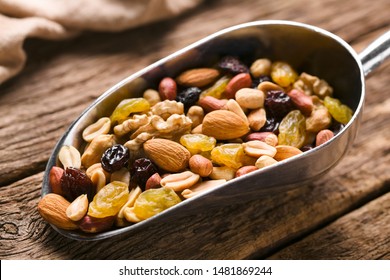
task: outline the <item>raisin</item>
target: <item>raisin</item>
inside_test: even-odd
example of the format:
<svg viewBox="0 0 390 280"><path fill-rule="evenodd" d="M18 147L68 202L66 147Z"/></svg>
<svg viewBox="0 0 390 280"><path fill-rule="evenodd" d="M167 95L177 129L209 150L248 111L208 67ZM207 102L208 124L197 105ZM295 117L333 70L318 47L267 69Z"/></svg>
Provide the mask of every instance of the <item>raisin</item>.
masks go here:
<svg viewBox="0 0 390 280"><path fill-rule="evenodd" d="M120 123L127 119L130 115L130 114L135 113L146 111L150 109L150 105L148 101L146 99L142 98L132 98L128 99L125 99L120 102L117 106L113 112L110 117L112 123Z"/></svg>
<svg viewBox="0 0 390 280"><path fill-rule="evenodd" d="M103 154L101 160L102 168L106 171L110 173L117 171L124 167L128 164L129 158L129 152L128 148L122 145L118 144L107 149Z"/></svg>
<svg viewBox="0 0 390 280"><path fill-rule="evenodd" d="M139 218L143 220L151 217L181 202L181 200L177 194L171 189L165 188L159 188L155 189L151 189L147 190L140 194L140 195L135 202L134 207L134 212Z"/></svg>
<svg viewBox="0 0 390 280"><path fill-rule="evenodd" d="M60 182L63 195L67 200L71 202L78 197L83 194L87 194L88 200L91 202L96 192L96 188L93 183L88 176L84 172L79 169L71 167L65 168L65 170L61 178Z"/></svg>
<svg viewBox="0 0 390 280"><path fill-rule="evenodd" d="M180 143L185 147L192 153L190 154L198 154L198 153L210 151L215 147L216 143L216 139L203 134L184 134L180 139Z"/></svg>
<svg viewBox="0 0 390 280"><path fill-rule="evenodd" d="M273 81L282 87L287 87L294 83L297 80L298 76L297 74L292 67L288 64L284 62L274 62L272 65L271 70L271 74L270 74Z"/></svg>
<svg viewBox="0 0 390 280"><path fill-rule="evenodd" d="M229 83L230 79L228 76L223 76L215 82L212 86L206 89L201 93L200 98L202 98L206 96L210 96L214 97L218 99L221 99L228 83Z"/></svg>
<svg viewBox="0 0 390 280"><path fill-rule="evenodd" d="M212 161L220 165L224 165L232 168L237 169L244 165L245 156L244 151L244 150L241 144L238 144L233 143L229 144L225 144L215 147L211 152L211 157Z"/></svg>
<svg viewBox="0 0 390 280"><path fill-rule="evenodd" d="M264 103L264 106L266 110L267 114L267 119L269 115L273 117L278 121L279 121L285 117L290 111L294 109L294 105L291 99L284 91L275 90L273 91L269 91L266 96Z"/></svg>
<svg viewBox="0 0 390 280"><path fill-rule="evenodd" d="M218 64L218 67L223 70L234 75L241 73L249 73L249 70L247 66L237 58L232 56L226 56L222 58Z"/></svg>
<svg viewBox="0 0 390 280"><path fill-rule="evenodd" d="M257 78L252 78L252 88L257 88L259 84L266 81L268 82L272 82L272 81L270 77L271 76L266 75L262 75Z"/></svg>
<svg viewBox="0 0 390 280"><path fill-rule="evenodd" d="M292 146L297 148L301 148L305 142L306 132L305 118L302 113L298 110L293 110L284 117L279 126L279 130L278 141L279 145L287 145Z"/></svg>
<svg viewBox="0 0 390 280"><path fill-rule="evenodd" d="M260 132L272 132L276 134L278 134L279 133L278 128L280 123L273 117L268 115L266 121L264 125L260 130Z"/></svg>
<svg viewBox="0 0 390 280"><path fill-rule="evenodd" d="M140 186L143 190L145 187L147 181L153 174L158 173L156 166L152 163L150 159L144 158L140 158L136 160L135 160L131 169L130 174L132 174L131 181L136 184Z"/></svg>
<svg viewBox="0 0 390 280"><path fill-rule="evenodd" d="M326 108L327 108L329 112L336 121L342 124L347 124L352 117L353 112L352 111L348 106L341 103L340 100L326 96L324 99L324 104Z"/></svg>
<svg viewBox="0 0 390 280"><path fill-rule="evenodd" d="M183 103L184 105L185 110L187 110L192 106L196 104L196 103L199 99L199 97L202 91L197 87L191 87L182 91L177 95L176 100L177 101Z"/></svg>
<svg viewBox="0 0 390 280"><path fill-rule="evenodd" d="M345 126L345 125L336 121L333 121L330 127L328 128L335 134L333 135L337 135Z"/></svg>
<svg viewBox="0 0 390 280"><path fill-rule="evenodd" d="M97 218L102 218L116 215L127 201L129 196L128 184L118 181L113 181L102 188L95 196L92 202L90 203L88 211L88 215Z"/></svg>

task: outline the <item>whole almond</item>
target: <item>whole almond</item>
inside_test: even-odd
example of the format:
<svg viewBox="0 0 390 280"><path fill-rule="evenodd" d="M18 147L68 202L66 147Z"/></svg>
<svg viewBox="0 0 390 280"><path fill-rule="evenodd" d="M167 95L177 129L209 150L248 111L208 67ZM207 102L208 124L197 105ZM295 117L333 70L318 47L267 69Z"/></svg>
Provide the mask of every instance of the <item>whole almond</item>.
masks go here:
<svg viewBox="0 0 390 280"><path fill-rule="evenodd" d="M202 177L208 177L211 173L213 169L213 165L211 161L201 155L196 154L191 157L189 161L189 166L191 171L201 176Z"/></svg>
<svg viewBox="0 0 390 280"><path fill-rule="evenodd" d="M51 191L56 194L61 195L63 194L61 184L61 178L64 172L65 171L61 168L56 166L53 166L50 171L49 176L49 184L51 188Z"/></svg>
<svg viewBox="0 0 390 280"><path fill-rule="evenodd" d="M184 86L189 87L203 87L208 85L216 81L220 74L218 70L213 68L195 68L197 69L192 69L185 71L179 75L176 79L177 83Z"/></svg>
<svg viewBox="0 0 390 280"><path fill-rule="evenodd" d="M73 230L79 228L72 220L68 218L66 214L66 210L70 204L65 198L60 195L52 193L49 193L40 200L38 204L38 210L40 214L46 221L55 226L61 229L69 230Z"/></svg>
<svg viewBox="0 0 390 280"><path fill-rule="evenodd" d="M203 121L202 128L202 133L215 138L218 140L225 140L237 138L241 137L250 131L248 123L244 121L241 117L234 113L226 110L217 110L209 113L205 116Z"/></svg>
<svg viewBox="0 0 390 280"><path fill-rule="evenodd" d="M334 137L334 133L330 130L329 129L325 129L320 131L319 131L316 137L316 146L318 146L328 141L332 138Z"/></svg>
<svg viewBox="0 0 390 280"><path fill-rule="evenodd" d="M276 148L277 151L274 157L275 160L279 161L301 154L302 152L301 150L295 147L286 145L280 145L276 146Z"/></svg>
<svg viewBox="0 0 390 280"><path fill-rule="evenodd" d="M203 108L203 110L207 113L212 111L224 109L225 105L226 105L227 101L226 99L218 99L214 97L210 96L204 96L206 97L202 97L198 102L199 106Z"/></svg>
<svg viewBox="0 0 390 280"><path fill-rule="evenodd" d="M168 99L169 100L175 100L177 95L177 85L174 79L173 79L169 77L165 77L160 81L158 90L161 100L163 101Z"/></svg>
<svg viewBox="0 0 390 280"><path fill-rule="evenodd" d="M142 145L146 154L153 162L161 168L167 171L172 172L176 172L183 171L188 165L189 160L191 156L190 152L183 146L176 142L170 140L164 139L155 138L147 141Z"/></svg>
<svg viewBox="0 0 390 280"><path fill-rule="evenodd" d="M252 83L252 80L250 74L246 73L240 73L235 76L230 80L225 89L225 94L228 99L232 99L235 98L235 95L237 91L243 88L247 88L251 87Z"/></svg>

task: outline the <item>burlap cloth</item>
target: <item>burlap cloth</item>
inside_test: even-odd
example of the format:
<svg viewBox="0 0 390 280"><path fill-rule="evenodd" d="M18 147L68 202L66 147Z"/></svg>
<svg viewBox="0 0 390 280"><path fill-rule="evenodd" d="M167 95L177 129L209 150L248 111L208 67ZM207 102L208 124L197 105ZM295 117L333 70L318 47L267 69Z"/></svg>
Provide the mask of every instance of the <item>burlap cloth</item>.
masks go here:
<svg viewBox="0 0 390 280"><path fill-rule="evenodd" d="M142 25L159 20L169 18L179 14L199 4L203 0L0 0L0 84L14 76L22 70L27 58L23 48L23 44L26 38L32 37L53 40L60 40L75 36L86 30L115 32Z"/></svg>

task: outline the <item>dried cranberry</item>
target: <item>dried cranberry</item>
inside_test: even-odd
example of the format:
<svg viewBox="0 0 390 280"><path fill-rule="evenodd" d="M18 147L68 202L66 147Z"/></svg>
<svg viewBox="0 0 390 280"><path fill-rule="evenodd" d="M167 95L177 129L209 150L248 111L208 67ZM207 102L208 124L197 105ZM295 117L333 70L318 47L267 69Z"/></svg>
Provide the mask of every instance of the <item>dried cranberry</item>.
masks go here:
<svg viewBox="0 0 390 280"><path fill-rule="evenodd" d="M83 194L87 194L88 200L91 202L96 192L96 188L88 176L82 171L76 168L68 167L64 172L61 178L60 182L63 195L67 200L71 202L79 196Z"/></svg>
<svg viewBox="0 0 390 280"><path fill-rule="evenodd" d="M237 58L232 56L226 56L222 58L218 64L218 67L223 70L227 72L235 75L241 73L248 73L249 71L248 67L242 62Z"/></svg>
<svg viewBox="0 0 390 280"><path fill-rule="evenodd" d="M187 110L192 106L196 104L196 103L199 99L199 97L202 91L197 87L191 87L181 91L177 96L175 100L184 104L185 110Z"/></svg>
<svg viewBox="0 0 390 280"><path fill-rule="evenodd" d="M274 91L270 91L268 92L264 102L264 106L266 110L267 114L271 115L273 117L278 121L282 120L284 116L285 116L292 110L294 110L294 105L291 99L284 91L276 90Z"/></svg>
<svg viewBox="0 0 390 280"><path fill-rule="evenodd" d="M134 161L132 168L130 172L132 175L131 180L132 182L137 184L143 189L145 189L145 186L148 179L154 174L158 172L157 168L156 167L149 159L145 158L141 158Z"/></svg>
<svg viewBox="0 0 390 280"><path fill-rule="evenodd" d="M129 152L128 148L122 145L118 144L107 149L103 154L101 158L101 160L102 168L106 171L110 173L117 171L124 167L128 164L129 158Z"/></svg>

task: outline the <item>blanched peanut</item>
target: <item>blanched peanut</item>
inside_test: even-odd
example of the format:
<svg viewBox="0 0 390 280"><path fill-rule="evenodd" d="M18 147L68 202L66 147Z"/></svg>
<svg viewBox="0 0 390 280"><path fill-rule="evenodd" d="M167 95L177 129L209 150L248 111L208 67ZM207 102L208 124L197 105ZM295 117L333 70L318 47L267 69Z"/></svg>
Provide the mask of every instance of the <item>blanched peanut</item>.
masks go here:
<svg viewBox="0 0 390 280"><path fill-rule="evenodd" d="M130 184L130 173L127 168L124 167L119 170L112 173L111 175L110 182L117 181L123 182L124 183L128 185Z"/></svg>
<svg viewBox="0 0 390 280"><path fill-rule="evenodd" d="M264 155L260 157L259 157L256 162L255 166L259 169L272 165L278 162L276 160L270 156Z"/></svg>
<svg viewBox="0 0 390 280"><path fill-rule="evenodd" d="M65 170L68 167L78 168L78 170L81 166L81 161L80 152L74 147L69 145L65 145L61 147L61 148L58 155L59 160L62 164Z"/></svg>
<svg viewBox="0 0 390 280"><path fill-rule="evenodd" d="M271 157L274 157L276 153L276 148L264 142L257 140L253 140L255 141L251 141L243 143L242 146L244 147L244 151L247 155L258 158L259 157L263 155L267 155Z"/></svg>
<svg viewBox="0 0 390 280"><path fill-rule="evenodd" d="M225 106L226 110L230 111L234 113L244 120L246 124L250 125L247 117L243 110L237 102L233 99L229 99Z"/></svg>
<svg viewBox="0 0 390 280"><path fill-rule="evenodd" d="M181 194L183 197L187 199L195 196L206 191L214 188L226 182L226 180L225 179L222 179L218 180L209 180L201 182L198 183L191 187L191 188L183 190Z"/></svg>
<svg viewBox="0 0 390 280"><path fill-rule="evenodd" d="M258 131L263 127L266 122L266 112L264 108L260 108L254 110L249 113L248 118L250 128L254 131Z"/></svg>
<svg viewBox="0 0 390 280"><path fill-rule="evenodd" d="M125 219L129 222L134 222L136 215L135 217L131 213L131 212L132 211L127 209L133 207L135 202L138 197L142 192L141 188L140 187L136 187L136 188L131 190L129 194L129 197L126 203L122 206L121 210L117 213L115 224L118 226L125 226L126 224L124 220ZM127 216L126 218L125 214L126 210L128 211Z"/></svg>
<svg viewBox="0 0 390 280"><path fill-rule="evenodd" d="M203 120L204 116L204 111L202 107L195 105L190 107L187 113L187 117L192 120L192 128L194 128L201 124Z"/></svg>
<svg viewBox="0 0 390 280"><path fill-rule="evenodd" d="M116 144L115 140L114 135L110 134L103 134L94 138L88 147L83 154L81 158L81 162L83 166L87 168L96 163L100 162L100 160L104 152L109 148Z"/></svg>
<svg viewBox="0 0 390 280"><path fill-rule="evenodd" d="M91 142L93 139L99 135L106 134L110 131L111 126L111 122L110 118L106 117L102 117L94 123L90 125L84 129L82 135L83 139L87 142Z"/></svg>
<svg viewBox="0 0 390 280"><path fill-rule="evenodd" d="M83 194L78 197L67 207L66 212L67 217L73 221L78 221L82 219L85 215L87 213L88 207L88 199L86 194Z"/></svg>
<svg viewBox="0 0 390 280"><path fill-rule="evenodd" d="M261 91L256 89L248 88L244 88L237 91L236 96L236 100L239 105L244 108L251 109L257 109L263 107L264 103L264 92Z"/></svg>
<svg viewBox="0 0 390 280"><path fill-rule="evenodd" d="M226 166L222 166L220 167L213 167L213 171L212 172L209 176L210 178L215 180L224 179L227 181L228 181L234 178L235 177L236 169L231 168Z"/></svg>
<svg viewBox="0 0 390 280"><path fill-rule="evenodd" d="M163 178L160 182L161 186L172 189L173 190L177 192L189 188L194 185L199 181L200 177L199 175L194 173L190 171L186 171L179 173L171 174Z"/></svg>

